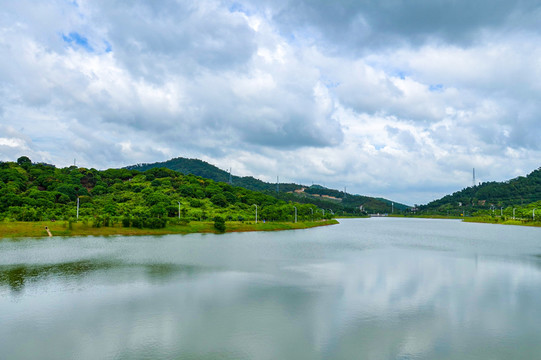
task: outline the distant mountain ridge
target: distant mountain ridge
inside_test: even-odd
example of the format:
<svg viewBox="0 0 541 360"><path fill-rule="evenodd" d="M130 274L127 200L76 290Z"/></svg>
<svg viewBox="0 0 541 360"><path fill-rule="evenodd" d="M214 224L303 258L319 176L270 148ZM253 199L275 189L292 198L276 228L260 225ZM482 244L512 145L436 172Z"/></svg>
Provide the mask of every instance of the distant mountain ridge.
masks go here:
<svg viewBox="0 0 541 360"><path fill-rule="evenodd" d="M384 213L394 211L402 211L410 208L408 205L398 203L385 199L368 197L367 196L347 194L341 191L326 188L320 185L304 186L299 184L289 183L268 183L250 176L244 177L236 176L202 160L178 157L167 161L162 162L138 164L126 167L126 169L144 171L153 168L157 168L164 167L185 174L191 174L216 181L221 182L229 182L231 178L232 185L242 187L250 190L273 193L280 198L295 201L303 201L316 204L321 207L329 207L335 211L342 210L350 212L356 211L359 212L362 206L363 211Z"/></svg>

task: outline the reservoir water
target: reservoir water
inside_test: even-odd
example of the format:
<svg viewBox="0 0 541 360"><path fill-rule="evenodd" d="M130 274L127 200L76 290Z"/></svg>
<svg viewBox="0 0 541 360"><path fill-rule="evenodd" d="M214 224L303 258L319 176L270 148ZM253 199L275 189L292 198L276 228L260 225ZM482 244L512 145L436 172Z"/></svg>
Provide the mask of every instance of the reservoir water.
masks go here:
<svg viewBox="0 0 541 360"><path fill-rule="evenodd" d="M203 234L131 237L95 237L0 240L0 359L425 359L541 359L541 228L464 223L458 221L390 218L340 220L339 225L304 230L260 233Z"/></svg>

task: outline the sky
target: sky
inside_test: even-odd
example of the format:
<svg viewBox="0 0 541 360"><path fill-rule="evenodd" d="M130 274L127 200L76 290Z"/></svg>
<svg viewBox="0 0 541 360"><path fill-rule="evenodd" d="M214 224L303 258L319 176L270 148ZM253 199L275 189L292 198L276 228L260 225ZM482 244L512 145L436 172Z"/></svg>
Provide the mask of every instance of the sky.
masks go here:
<svg viewBox="0 0 541 360"><path fill-rule="evenodd" d="M537 0L333 0L249 0L243 1L121 0L0 0L0 161L14 161L23 154L38 162L103 169L184 157L201 159L241 176L253 176L263 180L322 185L356 194L383 197L411 205L425 203L471 185L473 167L478 182L508 180L541 167L541 3Z"/></svg>

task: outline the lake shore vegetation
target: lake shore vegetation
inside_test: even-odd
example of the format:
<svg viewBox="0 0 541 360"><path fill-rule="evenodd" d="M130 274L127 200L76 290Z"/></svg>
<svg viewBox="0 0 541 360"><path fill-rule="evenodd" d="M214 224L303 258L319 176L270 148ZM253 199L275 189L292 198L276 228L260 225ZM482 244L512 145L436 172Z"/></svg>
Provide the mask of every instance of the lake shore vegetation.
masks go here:
<svg viewBox="0 0 541 360"><path fill-rule="evenodd" d="M47 237L48 233L45 228L46 226L53 236L64 236L68 237L83 236L110 236L119 235L126 236L149 235L185 234L196 233L218 233L241 232L295 230L306 229L321 226L333 225L339 222L335 219L327 220L295 222L256 222L224 221L225 228L216 229L216 221L197 221L186 223L172 223L162 228L153 229L149 228L144 228L124 227L119 222L105 227L94 227L87 223L80 222L58 221L53 222L49 221L25 222L15 221L5 222L7 221L0 222L0 238L31 238Z"/></svg>
<svg viewBox="0 0 541 360"><path fill-rule="evenodd" d="M282 200L270 195L189 174L185 175L165 168L154 168L141 172L137 170L119 169L98 170L76 167L58 168L48 164L36 164L26 157L21 157L15 162L0 162L0 227L2 236L17 234L24 236L43 236L44 226L49 226L53 233L67 235L102 234L176 233L269 230L317 226L332 218L332 213L319 208L313 204Z"/></svg>

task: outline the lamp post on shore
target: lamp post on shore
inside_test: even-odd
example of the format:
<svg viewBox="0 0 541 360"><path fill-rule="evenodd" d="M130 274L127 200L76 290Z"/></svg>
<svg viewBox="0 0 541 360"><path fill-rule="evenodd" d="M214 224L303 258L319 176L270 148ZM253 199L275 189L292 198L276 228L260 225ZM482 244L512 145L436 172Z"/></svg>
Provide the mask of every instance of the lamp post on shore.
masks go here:
<svg viewBox="0 0 541 360"><path fill-rule="evenodd" d="M515 218L515 212L516 208L513 208L513 221Z"/></svg>
<svg viewBox="0 0 541 360"><path fill-rule="evenodd" d="M178 206L178 218L180 221L180 207L181 203L178 201L177 200Z"/></svg>
<svg viewBox="0 0 541 360"><path fill-rule="evenodd" d="M258 221L258 212L257 214L258 206L256 204L252 204L255 206L255 221L256 225Z"/></svg>
<svg viewBox="0 0 541 360"><path fill-rule="evenodd" d="M295 221L293 222L297 223L297 208L298 207L294 206L295 212Z"/></svg>

